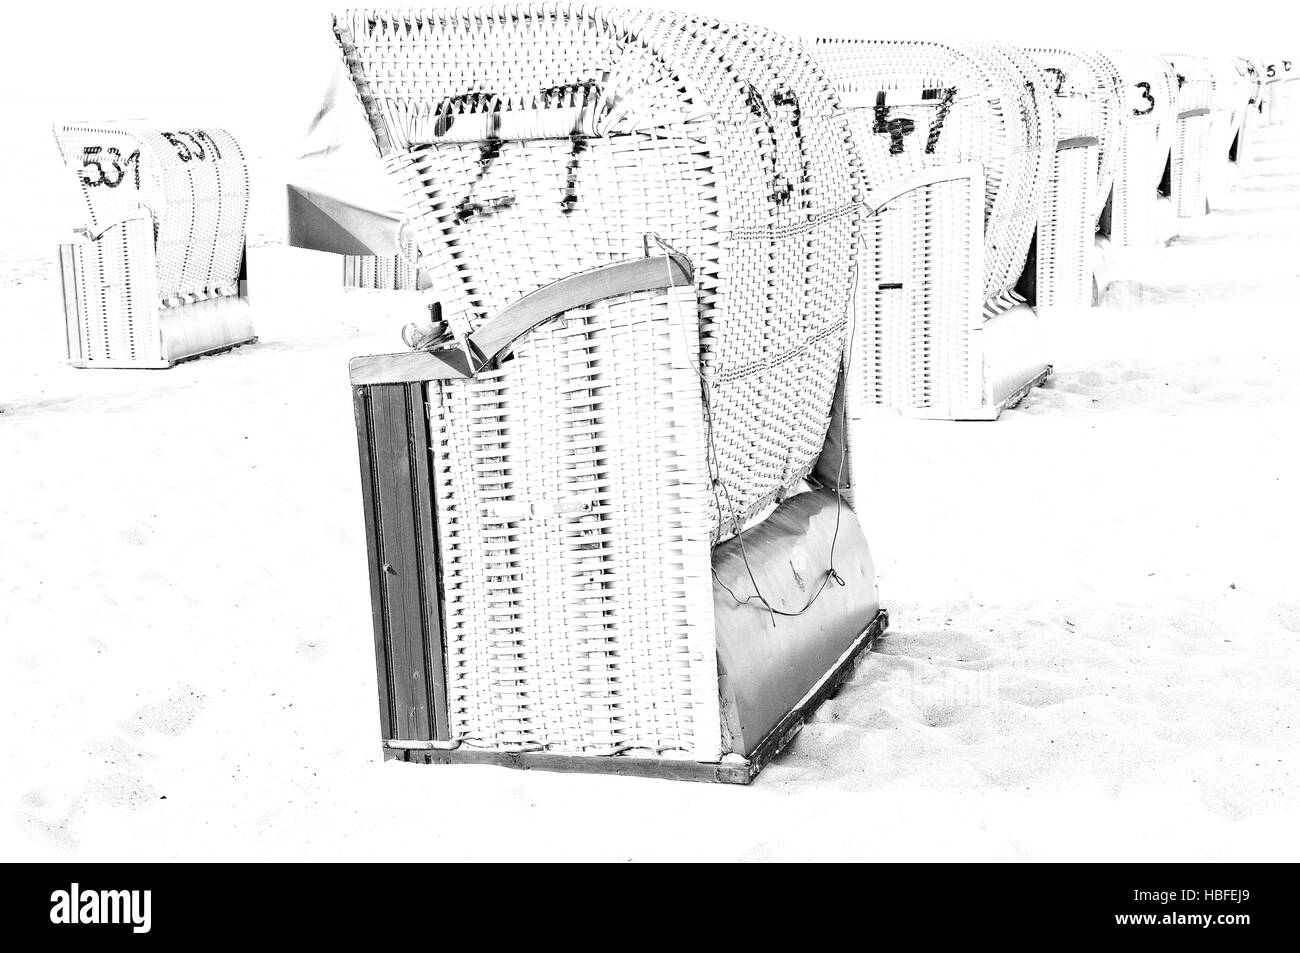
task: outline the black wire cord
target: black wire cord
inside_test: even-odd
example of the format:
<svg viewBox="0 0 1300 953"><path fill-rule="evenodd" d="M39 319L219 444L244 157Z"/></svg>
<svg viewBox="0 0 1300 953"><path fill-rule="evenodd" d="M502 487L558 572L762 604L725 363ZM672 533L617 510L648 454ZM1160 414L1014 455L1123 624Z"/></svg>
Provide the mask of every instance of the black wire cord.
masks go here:
<svg viewBox="0 0 1300 953"><path fill-rule="evenodd" d="M792 618L801 616L810 610L832 580L839 586L847 585L835 568L835 551L842 520L842 482L847 453L847 392L841 398L840 417L840 456L834 490L836 497L836 520L829 551L829 565L817 589L798 611L777 609L763 593L748 557L743 530L735 535L746 571L755 593L742 599L721 579L716 570L712 569L713 578L738 605L748 605L757 600L768 613L775 628L777 616ZM739 530L739 521L729 489L723 481L714 438L711 378L705 375L698 365L688 357L688 362L700 378L704 399L707 444L713 485L720 490L727 504L732 526ZM852 366L853 341L856 330L856 313L858 274L855 267L850 300L852 318L848 330L848 341L843 368L846 383ZM655 234L653 238L668 255L675 250ZM715 488L715 504L723 515ZM669 264L669 285L675 287Z"/></svg>

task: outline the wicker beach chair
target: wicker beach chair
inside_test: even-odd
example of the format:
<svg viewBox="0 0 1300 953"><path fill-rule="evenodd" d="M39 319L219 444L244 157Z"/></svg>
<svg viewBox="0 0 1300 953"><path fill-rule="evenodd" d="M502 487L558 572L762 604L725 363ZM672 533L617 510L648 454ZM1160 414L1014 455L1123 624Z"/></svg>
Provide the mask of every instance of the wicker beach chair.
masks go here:
<svg viewBox="0 0 1300 953"><path fill-rule="evenodd" d="M224 130L213 128L164 131L114 123L56 125L55 139L85 201L86 217L75 229L77 238L59 246L69 362L80 368L156 368L255 341L244 281L245 231L248 197L248 170L238 143Z"/></svg>
<svg viewBox="0 0 1300 953"><path fill-rule="evenodd" d="M861 157L862 190L870 210L860 246L853 370L848 385L849 418L860 423L868 406L888 406L910 415L956 419L991 419L1021 398L1049 373L1035 316L1012 291L1025 265L1046 181L1047 144L1055 142L1050 116L1041 114L1037 94L1013 62L996 48L962 48L941 42L895 42L820 37L810 49L838 87ZM869 441L850 439L851 457L868 447Z"/></svg>
<svg viewBox="0 0 1300 953"><path fill-rule="evenodd" d="M1249 76L1235 58L1217 57L1206 60L1212 79L1211 119L1207 174L1207 199L1211 209L1221 203L1239 177L1235 163L1236 149L1253 92Z"/></svg>
<svg viewBox="0 0 1300 953"><path fill-rule="evenodd" d="M1147 246L1171 237L1167 221L1173 215L1161 213L1170 200L1161 198L1159 190L1170 158L1177 120L1176 103L1176 77L1170 64L1160 55L1108 51L1106 55L1119 71L1123 98L1120 111L1121 125L1112 191L1101 221L1099 244L1105 253L1107 242L1110 249Z"/></svg>
<svg viewBox="0 0 1300 953"><path fill-rule="evenodd" d="M1169 189L1178 216L1183 218L1198 217L1207 213L1213 124L1214 78L1208 59L1175 53L1167 57L1176 74L1178 120L1171 159Z"/></svg>
<svg viewBox="0 0 1300 953"><path fill-rule="evenodd" d="M1265 125L1281 124L1292 120L1297 87L1296 80L1300 79L1300 68L1297 68L1297 61L1285 57L1269 56L1261 59L1261 73L1264 84L1264 108L1263 112Z"/></svg>
<svg viewBox="0 0 1300 953"><path fill-rule="evenodd" d="M1057 109L1057 147L1036 238L1032 280L1032 299L1037 307L1087 307L1095 301L1094 262L1096 234L1111 191L1121 141L1122 81L1117 68L1104 53L1079 53L1057 48L1026 48L1026 52L1046 74Z"/></svg>
<svg viewBox="0 0 1300 953"><path fill-rule="evenodd" d="M392 256L354 255L344 256L343 283L345 287L382 290L414 290L417 286L417 269L412 259L403 253Z"/></svg>
<svg viewBox="0 0 1300 953"><path fill-rule="evenodd" d="M1254 161L1258 140L1263 123L1264 78L1259 63L1251 58L1237 57L1235 61L1239 72L1244 76L1244 83L1248 93L1247 103L1231 157L1241 175L1247 174Z"/></svg>
<svg viewBox="0 0 1300 953"><path fill-rule="evenodd" d="M368 117L376 165L400 186L420 268L440 317L419 351L354 359L352 369L367 520L383 740L390 758L748 782L884 628L869 551L854 513L836 491L846 454L823 456L846 345L860 207L852 142L832 89L806 54L774 34L686 16L548 6L473 11L355 12L335 17L335 36L356 94L335 104ZM333 245L322 211L348 206L290 188L297 243ZM348 236L375 235L369 254L393 254L389 217L336 212Z"/></svg>

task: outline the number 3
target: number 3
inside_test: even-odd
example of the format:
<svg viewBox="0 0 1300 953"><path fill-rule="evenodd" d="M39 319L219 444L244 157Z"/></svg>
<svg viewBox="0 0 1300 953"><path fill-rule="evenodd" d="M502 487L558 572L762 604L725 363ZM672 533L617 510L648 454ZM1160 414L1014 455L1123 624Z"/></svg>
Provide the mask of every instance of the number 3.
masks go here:
<svg viewBox="0 0 1300 953"><path fill-rule="evenodd" d="M1142 92L1143 100L1148 104L1145 110L1133 109L1133 115L1138 116L1142 116L1150 114L1154 109L1156 104L1151 92L1151 84L1147 82L1139 82L1134 85Z"/></svg>

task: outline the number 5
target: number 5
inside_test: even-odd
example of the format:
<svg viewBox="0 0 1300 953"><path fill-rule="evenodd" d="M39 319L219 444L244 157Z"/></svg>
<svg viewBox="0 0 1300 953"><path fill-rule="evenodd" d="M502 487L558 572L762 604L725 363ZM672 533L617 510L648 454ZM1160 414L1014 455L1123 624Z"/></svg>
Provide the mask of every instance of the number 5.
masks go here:
<svg viewBox="0 0 1300 953"><path fill-rule="evenodd" d="M83 184L93 187L101 184L106 180L103 167L96 157L102 152L102 147L96 146L88 146L83 148L83 168L81 180ZM98 175L93 179L85 174L85 170L93 165Z"/></svg>

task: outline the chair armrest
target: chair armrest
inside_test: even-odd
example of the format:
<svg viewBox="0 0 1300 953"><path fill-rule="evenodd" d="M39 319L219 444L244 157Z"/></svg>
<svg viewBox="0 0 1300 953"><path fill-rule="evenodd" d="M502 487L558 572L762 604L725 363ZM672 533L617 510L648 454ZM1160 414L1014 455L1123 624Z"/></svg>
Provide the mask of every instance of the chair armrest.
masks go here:
<svg viewBox="0 0 1300 953"><path fill-rule="evenodd" d="M1087 148L1095 146L1100 146L1099 138L1094 136L1078 136L1057 141L1055 152L1061 152L1078 148Z"/></svg>
<svg viewBox="0 0 1300 953"><path fill-rule="evenodd" d="M504 356L520 338L539 325L569 310L605 298L651 290L664 289L693 283L693 273L689 261L676 252L608 264L555 281L517 300L477 329L469 338L470 348L479 366Z"/></svg>
<svg viewBox="0 0 1300 953"><path fill-rule="evenodd" d="M671 252L604 265L557 280L517 300L480 327L468 340L469 357L458 348L356 357L348 365L353 386L386 383L405 383L473 377L484 367L504 356L529 332L567 311L605 298L692 284L693 270L688 260L678 253Z"/></svg>
<svg viewBox="0 0 1300 953"><path fill-rule="evenodd" d="M130 222L144 220L153 223L154 217L152 213L148 208L142 206L126 212L96 228L88 225L79 227L74 230L75 240L60 244L80 244L87 242L97 241L112 229L123 226Z"/></svg>
<svg viewBox="0 0 1300 953"><path fill-rule="evenodd" d="M960 163L945 164L919 170L885 182L867 194L865 202L872 214L879 212L890 203L903 195L920 187L963 178L976 178L981 184L981 192L984 178L984 168L982 163L972 161ZM982 203L981 199L981 224L983 218Z"/></svg>

